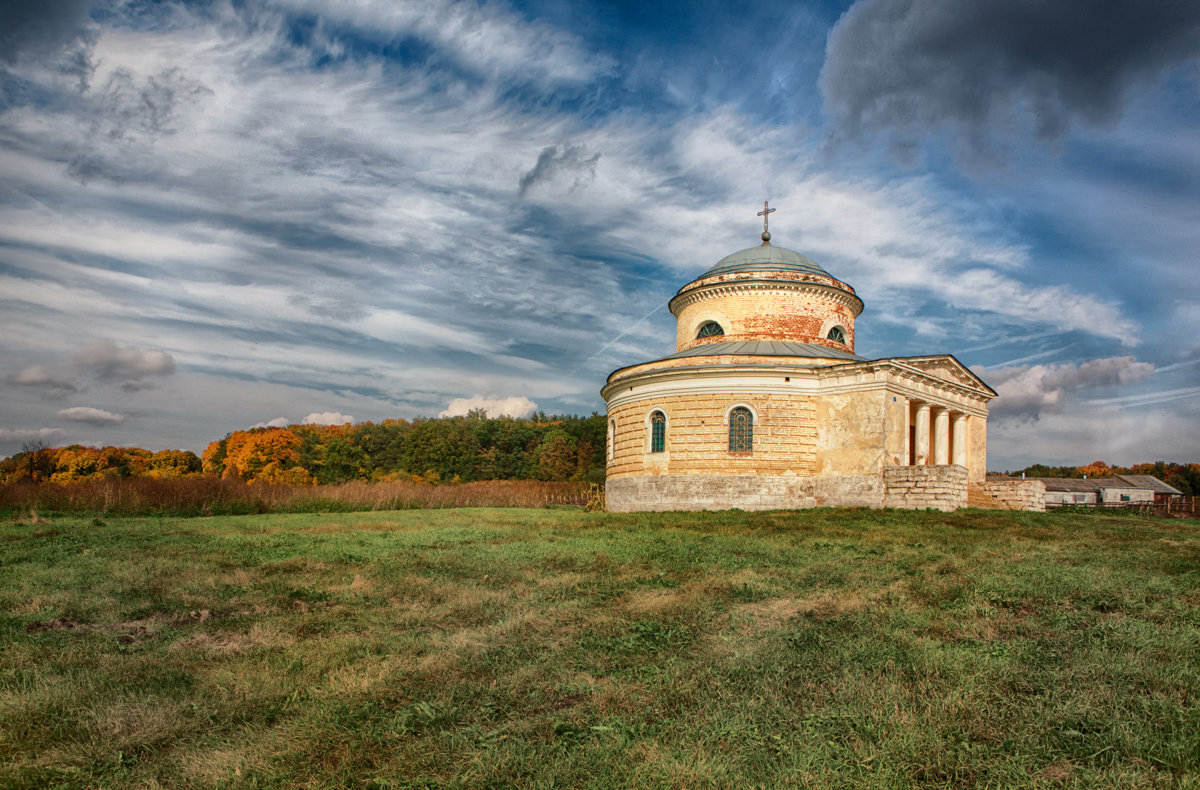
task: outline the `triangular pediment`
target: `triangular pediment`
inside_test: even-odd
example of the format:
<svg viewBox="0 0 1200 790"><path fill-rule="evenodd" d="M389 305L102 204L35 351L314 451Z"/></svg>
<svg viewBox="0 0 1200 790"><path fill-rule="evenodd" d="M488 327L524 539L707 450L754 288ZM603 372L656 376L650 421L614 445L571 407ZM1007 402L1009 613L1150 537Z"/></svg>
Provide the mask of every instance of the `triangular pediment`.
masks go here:
<svg viewBox="0 0 1200 790"><path fill-rule="evenodd" d="M893 361L912 367L928 375L934 376L964 386L984 390L995 396L997 393L979 377L952 355L935 355L931 356L900 358L893 358Z"/></svg>

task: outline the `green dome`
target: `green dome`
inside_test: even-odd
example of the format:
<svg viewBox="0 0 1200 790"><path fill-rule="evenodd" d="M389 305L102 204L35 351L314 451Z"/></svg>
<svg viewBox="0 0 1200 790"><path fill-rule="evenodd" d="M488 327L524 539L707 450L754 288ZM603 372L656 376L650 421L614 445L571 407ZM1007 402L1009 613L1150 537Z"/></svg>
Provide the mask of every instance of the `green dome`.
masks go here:
<svg viewBox="0 0 1200 790"><path fill-rule="evenodd" d="M759 246L741 250L724 257L697 279L726 274L762 271L792 271L831 276L816 262L804 255L785 248L773 246L768 243Z"/></svg>

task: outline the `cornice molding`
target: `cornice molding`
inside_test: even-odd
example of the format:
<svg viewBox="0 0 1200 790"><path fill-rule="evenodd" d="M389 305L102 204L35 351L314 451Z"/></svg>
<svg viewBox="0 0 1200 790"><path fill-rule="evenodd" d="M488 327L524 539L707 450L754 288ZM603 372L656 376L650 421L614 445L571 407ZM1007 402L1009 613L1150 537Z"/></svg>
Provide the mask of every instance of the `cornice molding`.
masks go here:
<svg viewBox="0 0 1200 790"><path fill-rule="evenodd" d="M987 416L987 403L995 396L992 392L936 376L894 359L820 366L804 366L784 364L713 364L650 369L613 378L620 370L614 372L600 393L610 407L648 398L715 392L723 394L783 394L817 396L869 390L882 390L911 399L949 407L978 416ZM714 379L726 378L719 388L713 388ZM777 376L778 383L763 380ZM798 379L785 383L784 378ZM742 384L736 379L749 379Z"/></svg>
<svg viewBox="0 0 1200 790"><path fill-rule="evenodd" d="M819 295L850 308L856 317L864 310L864 304L860 298L834 286L814 282L764 279L725 281L698 286L685 292L679 293L668 302L668 310L674 315L678 316L678 311L685 307L706 300L743 292L788 291Z"/></svg>

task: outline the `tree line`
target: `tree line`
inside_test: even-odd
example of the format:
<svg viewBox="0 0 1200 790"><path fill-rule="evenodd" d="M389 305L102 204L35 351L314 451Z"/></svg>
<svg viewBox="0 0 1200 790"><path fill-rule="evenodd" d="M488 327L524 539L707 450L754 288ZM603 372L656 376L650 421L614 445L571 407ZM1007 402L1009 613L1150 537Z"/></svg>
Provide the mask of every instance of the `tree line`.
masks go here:
<svg viewBox="0 0 1200 790"><path fill-rule="evenodd" d="M167 450L156 453L136 448L104 448L27 446L22 452L0 462L0 482L24 480L66 482L107 477L179 477L203 475L244 481L302 486L335 484L356 481L410 480L429 484L491 480L604 481L606 424L604 416L549 416L539 412L528 418L488 418L481 409L461 417L402 419L329 426L297 425L239 430L209 444L200 457L189 451Z"/></svg>
<svg viewBox="0 0 1200 790"><path fill-rule="evenodd" d="M534 415L528 418L488 418L481 409L460 417L403 419L330 426L293 425L287 427L235 431L208 446L202 457L203 472L221 477L295 485L326 485L358 480L385 480L408 479L429 483L493 480L604 480L605 417L594 413L590 417Z"/></svg>

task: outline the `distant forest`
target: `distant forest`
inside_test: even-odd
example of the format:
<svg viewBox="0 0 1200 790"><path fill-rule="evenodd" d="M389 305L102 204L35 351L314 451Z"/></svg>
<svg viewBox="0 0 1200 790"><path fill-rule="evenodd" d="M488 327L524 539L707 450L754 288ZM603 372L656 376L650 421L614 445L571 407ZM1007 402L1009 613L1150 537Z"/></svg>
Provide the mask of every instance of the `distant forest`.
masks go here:
<svg viewBox="0 0 1200 790"><path fill-rule="evenodd" d="M480 410L464 416L325 426L303 425L239 430L209 444L200 458L190 451L168 450L156 453L137 448L90 448L79 445L59 448L32 446L0 463L0 482L27 480L65 482L103 477L145 477L170 478L202 475L253 482L301 486L333 484L355 481L409 480L431 484L488 480L604 481L606 424L604 416L549 416L539 413L527 418L489 418Z"/></svg>
<svg viewBox="0 0 1200 790"><path fill-rule="evenodd" d="M461 417L402 419L329 426L300 425L239 430L209 444L201 457L184 450L150 451L136 448L28 445L22 452L0 462L0 482L28 480L62 482L110 477L174 478L200 476L299 486L336 484L359 480L371 481L404 480L430 484L492 480L604 481L606 417L550 416L538 413L528 418L489 418L480 410ZM1122 468L1098 461L1080 467L1035 465L1006 473L1015 476L1073 478L1136 474L1153 475L1189 495L1200 495L1200 463L1150 462Z"/></svg>

